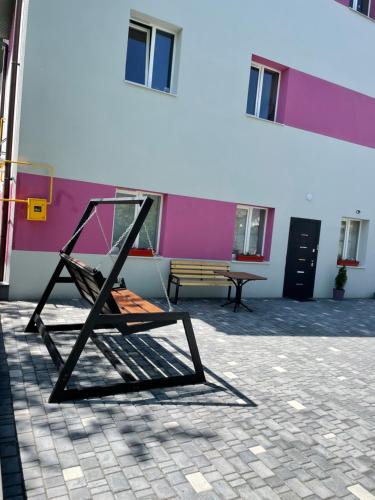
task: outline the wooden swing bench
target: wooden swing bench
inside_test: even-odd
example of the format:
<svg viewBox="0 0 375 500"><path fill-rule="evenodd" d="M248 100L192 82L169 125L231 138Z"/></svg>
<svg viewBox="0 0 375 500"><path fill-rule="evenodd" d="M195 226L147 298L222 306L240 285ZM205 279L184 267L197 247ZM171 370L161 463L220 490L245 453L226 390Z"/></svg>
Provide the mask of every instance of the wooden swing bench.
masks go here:
<svg viewBox="0 0 375 500"><path fill-rule="evenodd" d="M93 304L97 298L104 283L105 279L100 271L87 265L87 264L62 252L60 255L64 261L67 269L83 298ZM147 301L126 288L116 288L112 290L103 310L116 314L152 313L164 311L162 309Z"/></svg>
<svg viewBox="0 0 375 500"><path fill-rule="evenodd" d="M205 377L189 313L183 312L165 311L126 288L114 286L130 250L151 207L153 199L148 198L123 198L91 200L75 232L60 255L60 260L26 328L25 332L39 332L59 373L57 381L49 398L49 402L57 402L92 397L97 397L156 388L193 384L205 382ZM97 330L117 329L123 336L175 324L182 320L195 372L190 374L167 376L150 379L137 379L124 363L119 363L118 359L97 334ZM70 255L73 248L83 229L98 204L140 204L141 208L137 217L130 228L130 232L121 247L115 263L107 278L97 269L91 267ZM84 323L55 324L45 325L41 317L41 313L56 283L74 283L82 298L89 303L92 307ZM74 369L89 338L100 350L125 381L107 386L101 385L78 388L66 388ZM65 362L50 334L72 331L78 332L77 340ZM60 276L64 269L68 270L69 276Z"/></svg>

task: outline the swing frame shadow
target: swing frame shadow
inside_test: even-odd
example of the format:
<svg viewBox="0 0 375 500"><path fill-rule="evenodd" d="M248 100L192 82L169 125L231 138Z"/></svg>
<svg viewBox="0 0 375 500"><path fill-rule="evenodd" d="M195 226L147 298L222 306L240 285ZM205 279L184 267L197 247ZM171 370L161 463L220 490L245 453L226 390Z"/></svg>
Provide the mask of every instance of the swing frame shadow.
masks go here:
<svg viewBox="0 0 375 500"><path fill-rule="evenodd" d="M113 305L112 291L125 262L154 201L149 197L139 197L137 198L114 198L90 200L71 238L60 253L60 259L30 319L25 331L40 334L58 371L58 377L49 399L50 403L87 398L105 396L157 388L205 383L205 376L189 313L185 312L171 312L121 313L119 307ZM192 374L172 376L137 381L127 369L125 365L119 365L109 351L96 335L95 330L117 329L123 336L172 324L182 321L194 369ZM103 277L100 272L70 257L73 250L86 224L97 206L102 204L139 204L141 208L120 248L117 258L107 278ZM84 299L93 305L84 323L56 324L44 325L41 315L54 287L57 283L69 283L75 285ZM105 386L99 385L81 388L70 388L66 387L89 338L93 341L124 380L124 382ZM77 338L73 347L65 362L50 334L50 333L77 332ZM60 276L65 268L71 276Z"/></svg>

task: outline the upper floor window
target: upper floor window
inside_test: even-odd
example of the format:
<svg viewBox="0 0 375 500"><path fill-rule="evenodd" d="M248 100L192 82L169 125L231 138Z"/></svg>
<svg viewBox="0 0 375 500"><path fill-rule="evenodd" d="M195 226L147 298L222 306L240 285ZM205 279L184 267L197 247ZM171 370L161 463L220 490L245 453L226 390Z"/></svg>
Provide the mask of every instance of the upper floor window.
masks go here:
<svg viewBox="0 0 375 500"><path fill-rule="evenodd" d="M236 213L236 226L233 252L237 254L257 255L262 256L264 248L264 241L267 213L267 209L255 207L238 205Z"/></svg>
<svg viewBox="0 0 375 500"><path fill-rule="evenodd" d="M360 242L361 229L362 221L357 219L344 218L341 220L340 233L339 247L338 256L338 261L346 260L351 261L358 261L359 248Z"/></svg>
<svg viewBox="0 0 375 500"><path fill-rule="evenodd" d="M137 21L131 20L129 26L125 76L126 80L168 93L171 91L171 87L175 42L175 34L159 28L157 26L144 24Z"/></svg>
<svg viewBox="0 0 375 500"><path fill-rule="evenodd" d="M156 253L158 251L162 202L162 195L136 191L117 190L116 197L131 197L148 196L153 199L153 203L144 224L141 229L135 242L134 248L145 249L150 249L149 237L151 241L151 246ZM115 211L112 242L113 246L129 226L135 219L140 209L140 205L115 205Z"/></svg>
<svg viewBox="0 0 375 500"><path fill-rule="evenodd" d="M279 72L261 65L255 64L251 64L247 106L247 113L254 116L268 120L275 121L279 86L280 74Z"/></svg>
<svg viewBox="0 0 375 500"><path fill-rule="evenodd" d="M369 15L370 10L370 6L371 0L350 0L350 6L355 10L367 16Z"/></svg>

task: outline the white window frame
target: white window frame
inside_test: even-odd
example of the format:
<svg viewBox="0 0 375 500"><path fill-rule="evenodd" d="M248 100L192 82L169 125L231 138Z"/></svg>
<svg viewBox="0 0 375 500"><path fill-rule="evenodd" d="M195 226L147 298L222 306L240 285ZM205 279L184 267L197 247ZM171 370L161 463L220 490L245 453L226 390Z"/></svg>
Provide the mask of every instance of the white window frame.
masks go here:
<svg viewBox="0 0 375 500"><path fill-rule="evenodd" d="M154 250L157 255L159 252L161 226L163 207L164 198L163 194L154 192L124 189L122 188L116 188L116 198L120 194L124 196L124 197L129 196L133 196L138 197L151 195L154 196L158 196L160 199L159 220L158 221L157 236L156 247ZM139 248L139 234L138 234L133 246L133 248ZM137 204L135 207L135 218L139 212L141 207ZM114 231L116 215L114 211L112 234L112 240Z"/></svg>
<svg viewBox="0 0 375 500"><path fill-rule="evenodd" d="M251 228L251 224L253 209L258 209L263 210L266 212L265 216L263 237L261 255L264 256L264 251L266 231L267 226L268 214L268 208L264 207L244 205L237 205L236 209L243 209L247 210L246 226L245 231L244 246L241 254L245 254L249 252L250 238Z"/></svg>
<svg viewBox="0 0 375 500"><path fill-rule="evenodd" d="M172 93L172 87L173 87L175 63L176 51L176 38L177 34L176 32L165 28L156 24L147 23L143 21L140 21L133 17L129 22L129 27L147 33L146 49L147 51L146 58L147 56L145 71L145 84L142 84L125 79L124 81L137 85L159 91L159 92ZM153 89L152 84L154 58L156 34L157 30L173 35L172 59L171 66L170 86L169 91L157 89Z"/></svg>
<svg viewBox="0 0 375 500"><path fill-rule="evenodd" d="M150 54L150 34L152 34L152 29L151 31L145 27L138 24L136 24L131 20L129 23L129 28L132 28L141 32L146 33L147 37L146 42L146 54L145 75L145 81L147 85L148 79L149 70Z"/></svg>
<svg viewBox="0 0 375 500"><path fill-rule="evenodd" d="M356 11L356 12L361 14L367 17L371 16L370 15L371 9L371 4L372 0L369 0L368 13L366 14L358 10L358 4L359 0L353 0L353 2L351 8Z"/></svg>
<svg viewBox="0 0 375 500"><path fill-rule="evenodd" d="M355 260L359 260L358 258L360 246L361 237L363 221L361 219L357 219L344 217L342 219L341 217L340 228L341 231L341 222L345 221L346 223L343 248L343 254L341 257L342 260L347 260L347 253L349 237L350 227L351 222L360 222L359 231L356 251L356 255Z"/></svg>
<svg viewBox="0 0 375 500"><path fill-rule="evenodd" d="M281 72L278 70L269 66L259 64L253 61L250 66L250 79L251 77L251 68L253 67L258 69L259 71L258 83L256 93L256 97L254 115L247 113L250 116L254 116L258 118L273 122L276 122L278 107L280 86L281 76ZM264 74L264 70L269 70L273 72L278 74L278 81L276 97L275 113L273 121L269 119L260 117L260 110L262 94Z"/></svg>

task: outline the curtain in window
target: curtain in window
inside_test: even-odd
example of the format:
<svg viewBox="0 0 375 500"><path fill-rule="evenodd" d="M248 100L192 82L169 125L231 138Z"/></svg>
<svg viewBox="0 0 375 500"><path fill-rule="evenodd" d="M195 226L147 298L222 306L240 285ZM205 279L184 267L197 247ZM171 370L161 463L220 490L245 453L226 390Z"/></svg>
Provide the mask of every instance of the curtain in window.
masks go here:
<svg viewBox="0 0 375 500"><path fill-rule="evenodd" d="M114 224L113 233L113 238L112 245L114 245L127 228L134 220L136 205L116 205L115 208ZM120 198L129 197L133 198L136 196L126 193L116 192L116 197Z"/></svg>
<svg viewBox="0 0 375 500"><path fill-rule="evenodd" d="M248 210L241 208L237 208L236 215L236 226L234 246L234 251L240 253L244 253L246 228Z"/></svg>
<svg viewBox="0 0 375 500"><path fill-rule="evenodd" d="M340 232L339 248L338 257L340 259L345 258L344 253L344 245L346 228L347 222L344 220L341 221Z"/></svg>
<svg viewBox="0 0 375 500"><path fill-rule="evenodd" d="M115 209L114 225L112 246L119 239L124 232L134 220L136 214L139 210L139 205L117 205ZM161 197L156 195L148 195L149 197L153 199L154 202L145 221L150 237L152 246L155 251L157 249L158 233L161 202ZM134 245L138 248L149 248L150 246L144 224ZM115 197L129 197L133 198L139 195L118 192Z"/></svg>
<svg viewBox="0 0 375 500"><path fill-rule="evenodd" d="M255 207L252 211L251 227L250 232L249 253L253 255L262 255L262 248L264 231L265 223L265 210L256 208Z"/></svg>
<svg viewBox="0 0 375 500"><path fill-rule="evenodd" d="M162 197L158 196L147 194L154 201L149 213L145 221L150 237L153 249L156 250L157 246L158 233L160 212L161 198ZM143 225L139 234L138 248L149 248L150 246L145 229L145 225Z"/></svg>
<svg viewBox="0 0 375 500"><path fill-rule="evenodd" d="M352 220L350 222L348 240L347 249L347 253L346 258L352 260L356 260L357 256L357 250L359 237L360 225L360 221L356 221Z"/></svg>

